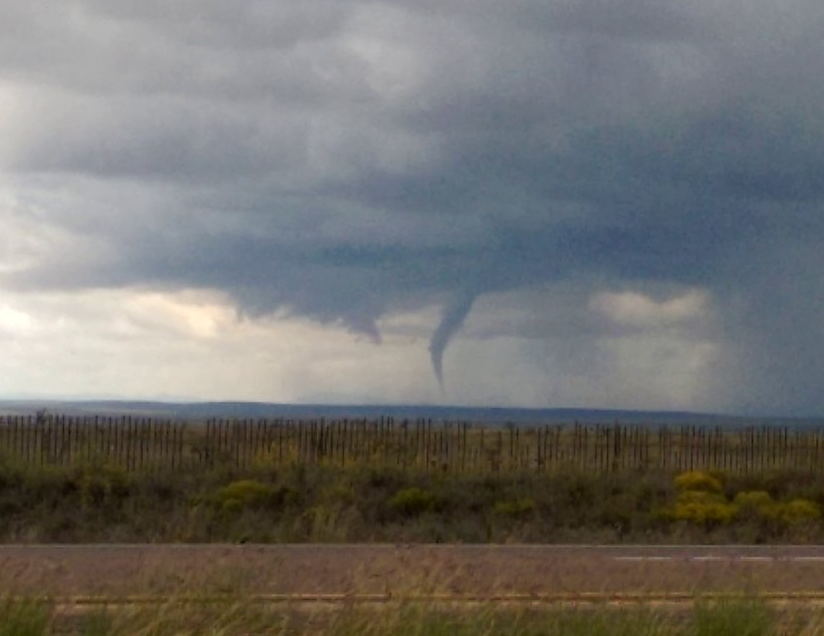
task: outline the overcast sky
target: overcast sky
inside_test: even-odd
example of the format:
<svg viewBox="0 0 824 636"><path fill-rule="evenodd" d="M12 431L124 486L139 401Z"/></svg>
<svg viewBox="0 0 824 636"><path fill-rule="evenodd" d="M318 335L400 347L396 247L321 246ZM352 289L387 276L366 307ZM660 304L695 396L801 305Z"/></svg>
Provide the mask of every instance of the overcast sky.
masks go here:
<svg viewBox="0 0 824 636"><path fill-rule="evenodd" d="M263 0L62 0L58 2L0 2L0 396L101 397L284 401L449 403L481 405L685 409L767 414L824 414L824 277L824 4L819 0Z"/></svg>

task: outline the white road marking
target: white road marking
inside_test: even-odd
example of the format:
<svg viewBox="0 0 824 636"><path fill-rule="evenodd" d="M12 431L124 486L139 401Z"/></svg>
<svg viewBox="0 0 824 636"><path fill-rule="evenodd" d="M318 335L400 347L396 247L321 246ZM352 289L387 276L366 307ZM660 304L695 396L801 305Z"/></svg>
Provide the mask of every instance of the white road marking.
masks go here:
<svg viewBox="0 0 824 636"><path fill-rule="evenodd" d="M758 556L736 555L697 555L675 556L651 555L634 555L632 556L615 556L610 560L621 562L656 562L679 561L706 562L723 562L727 563L736 562L763 563L784 562L824 562L824 556Z"/></svg>

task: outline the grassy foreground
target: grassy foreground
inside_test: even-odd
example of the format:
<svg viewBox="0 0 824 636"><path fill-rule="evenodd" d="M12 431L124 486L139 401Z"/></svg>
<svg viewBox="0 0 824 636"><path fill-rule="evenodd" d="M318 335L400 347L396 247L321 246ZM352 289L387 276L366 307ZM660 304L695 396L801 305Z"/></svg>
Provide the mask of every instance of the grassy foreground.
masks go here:
<svg viewBox="0 0 824 636"><path fill-rule="evenodd" d="M777 612L760 601L743 599L726 601L698 602L685 612L650 607L510 610L498 607L441 609L431 606L413 604L311 611L279 610L245 604L241 599L224 603L179 603L171 600L164 606L140 607L99 610L77 614L58 610L48 601L26 600L6 600L0 604L0 636L44 636L54 634L101 636L265 635L324 636L685 636L808 636L824 634L824 615L810 610L795 614Z"/></svg>

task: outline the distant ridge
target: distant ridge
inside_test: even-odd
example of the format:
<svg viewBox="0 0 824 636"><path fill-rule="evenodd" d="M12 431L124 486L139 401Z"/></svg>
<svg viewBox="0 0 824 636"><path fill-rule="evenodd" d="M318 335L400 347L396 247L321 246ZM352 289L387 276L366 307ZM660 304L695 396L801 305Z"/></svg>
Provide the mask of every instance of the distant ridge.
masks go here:
<svg viewBox="0 0 824 636"><path fill-rule="evenodd" d="M531 408L481 407L421 405L357 405L287 404L252 402L179 402L97 400L77 401L17 400L13 401L0 401L0 414L28 415L41 410L68 415L125 415L192 420L214 418L363 419L372 419L385 416L401 420L431 419L435 422L456 421L501 425L509 423L524 425L589 423L609 424L613 423L676 426L683 425L722 426L728 428L747 426L785 425L795 427L811 427L824 426L824 418L755 417L679 411L649 411L614 409L560 408L535 409Z"/></svg>

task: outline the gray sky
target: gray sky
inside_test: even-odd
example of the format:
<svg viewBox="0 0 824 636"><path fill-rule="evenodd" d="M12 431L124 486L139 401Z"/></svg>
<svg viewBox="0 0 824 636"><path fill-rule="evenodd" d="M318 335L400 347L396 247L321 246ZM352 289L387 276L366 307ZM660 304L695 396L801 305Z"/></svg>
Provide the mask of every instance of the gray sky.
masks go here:
<svg viewBox="0 0 824 636"><path fill-rule="evenodd" d="M777 414L824 414L824 325L817 315L824 301L824 208L824 5L818 0L692 0L577 0L198 1L98 0L31 3L0 0L0 395L441 403L691 409Z"/></svg>

